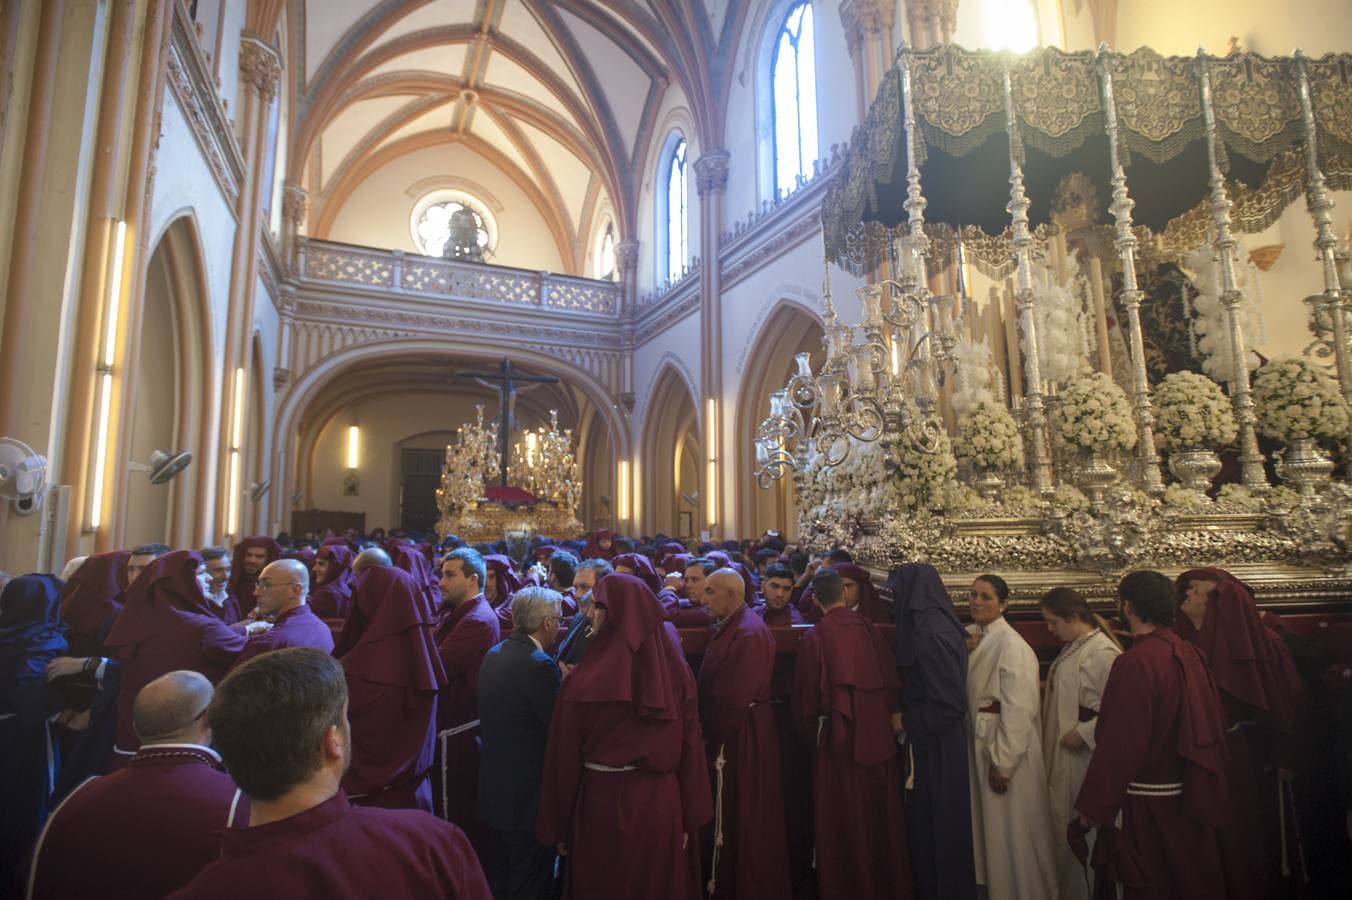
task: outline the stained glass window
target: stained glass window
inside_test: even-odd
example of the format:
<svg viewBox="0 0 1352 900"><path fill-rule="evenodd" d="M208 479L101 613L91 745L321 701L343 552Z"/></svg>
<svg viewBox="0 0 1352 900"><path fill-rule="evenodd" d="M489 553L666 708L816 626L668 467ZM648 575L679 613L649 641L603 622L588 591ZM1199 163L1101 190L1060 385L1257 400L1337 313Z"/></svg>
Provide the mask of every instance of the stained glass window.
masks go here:
<svg viewBox="0 0 1352 900"><path fill-rule="evenodd" d="M783 22L776 40L771 66L775 186L784 195L795 190L799 176L809 177L818 148L813 16L811 3L803 0L791 8Z"/></svg>
<svg viewBox="0 0 1352 900"><path fill-rule="evenodd" d="M682 275L688 256L687 164L686 158L687 146L685 139L678 139L671 153L667 182L666 232L667 236L667 276L670 281L677 281Z"/></svg>
<svg viewBox="0 0 1352 900"><path fill-rule="evenodd" d="M463 210L472 216L475 228L474 241L478 249L466 253L467 247L451 254L456 258L479 258L490 255L496 246L497 238L496 224L486 207L465 192L453 190L441 190L425 196L415 207L411 225L415 244L424 255L441 257L445 256L455 214Z"/></svg>
<svg viewBox="0 0 1352 900"><path fill-rule="evenodd" d="M608 222L601 243L597 264L597 277L606 280L616 280L617 261L613 222Z"/></svg>

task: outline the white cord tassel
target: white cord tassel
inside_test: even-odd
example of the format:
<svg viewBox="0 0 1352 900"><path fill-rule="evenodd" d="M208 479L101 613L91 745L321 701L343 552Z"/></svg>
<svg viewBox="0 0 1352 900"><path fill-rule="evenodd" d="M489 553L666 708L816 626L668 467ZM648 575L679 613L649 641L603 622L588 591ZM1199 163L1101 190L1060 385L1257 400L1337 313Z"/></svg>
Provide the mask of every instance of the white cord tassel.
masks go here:
<svg viewBox="0 0 1352 900"><path fill-rule="evenodd" d="M1283 878L1290 877L1290 870L1288 860L1286 816L1286 806L1282 780L1279 776L1277 784L1280 831L1281 861L1281 870Z"/></svg>
<svg viewBox="0 0 1352 900"><path fill-rule="evenodd" d="M707 893L711 896L715 893L716 885L716 877L720 851L724 841L723 826L723 801L725 757L725 743L720 747L714 763L716 773L715 818L711 875L707 885Z"/></svg>

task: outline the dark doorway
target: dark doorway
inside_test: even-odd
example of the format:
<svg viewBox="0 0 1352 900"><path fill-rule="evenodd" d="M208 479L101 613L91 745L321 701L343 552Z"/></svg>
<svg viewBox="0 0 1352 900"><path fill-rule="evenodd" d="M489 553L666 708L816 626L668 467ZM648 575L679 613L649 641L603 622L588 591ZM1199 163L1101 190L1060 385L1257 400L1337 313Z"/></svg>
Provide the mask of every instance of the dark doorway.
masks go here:
<svg viewBox="0 0 1352 900"><path fill-rule="evenodd" d="M436 449L401 449L401 477L400 528L406 531L433 532L440 516L436 501L436 492L440 484L444 451Z"/></svg>

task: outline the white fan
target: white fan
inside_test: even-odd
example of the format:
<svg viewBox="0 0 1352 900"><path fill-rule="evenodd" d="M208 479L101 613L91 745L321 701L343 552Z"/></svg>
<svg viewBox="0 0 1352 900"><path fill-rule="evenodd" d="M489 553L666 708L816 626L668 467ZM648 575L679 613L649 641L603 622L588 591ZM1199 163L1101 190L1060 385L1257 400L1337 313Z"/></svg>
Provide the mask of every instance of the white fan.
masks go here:
<svg viewBox="0 0 1352 900"><path fill-rule="evenodd" d="M152 452L149 464L145 464L132 461L129 465L133 471L147 472L150 483L155 485L162 484L172 479L180 473L192 460L192 455L190 451L183 451L175 453L169 453L158 449Z"/></svg>
<svg viewBox="0 0 1352 900"><path fill-rule="evenodd" d="M250 501L257 502L266 495L270 487L270 480L266 480L252 483L247 491Z"/></svg>
<svg viewBox="0 0 1352 900"><path fill-rule="evenodd" d="M700 495L698 491L694 492L682 492L681 496L684 501L691 506L698 508L700 504Z"/></svg>
<svg viewBox="0 0 1352 900"><path fill-rule="evenodd" d="M2 437L0 441L0 499L13 501L17 512L26 515L34 512L41 507L47 488L46 470L47 458L34 452L31 447L15 439Z"/></svg>

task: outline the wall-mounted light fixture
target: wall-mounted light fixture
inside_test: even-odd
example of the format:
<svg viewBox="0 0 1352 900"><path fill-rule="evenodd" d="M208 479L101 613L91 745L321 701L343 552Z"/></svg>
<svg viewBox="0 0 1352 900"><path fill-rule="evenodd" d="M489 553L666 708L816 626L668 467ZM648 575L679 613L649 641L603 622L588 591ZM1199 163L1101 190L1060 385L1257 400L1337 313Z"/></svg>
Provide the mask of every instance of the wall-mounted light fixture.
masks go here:
<svg viewBox="0 0 1352 900"><path fill-rule="evenodd" d="M113 384L113 370L117 340L125 263L126 233L126 222L118 219L115 229L108 296L104 319L104 333L102 349L96 369L98 400L95 434L93 476L91 481L90 504L86 517L89 530L97 530L101 524L107 477L108 442Z"/></svg>
<svg viewBox="0 0 1352 900"><path fill-rule="evenodd" d="M351 425L348 430L347 449L347 468L355 470L359 467L360 429L358 425Z"/></svg>
<svg viewBox="0 0 1352 900"><path fill-rule="evenodd" d="M621 521L627 521L630 516L630 495L629 472L629 462L621 459L618 463L617 488L618 503L617 508L617 518Z"/></svg>
<svg viewBox="0 0 1352 900"><path fill-rule="evenodd" d="M718 406L716 398L708 397L706 405L706 415L708 442L707 449L707 473L706 482L707 516L708 524L711 530L717 523L718 517L718 463L719 459L718 448Z"/></svg>
<svg viewBox="0 0 1352 900"><path fill-rule="evenodd" d="M245 369L239 366L235 373L233 399L233 409L229 451L229 482L226 506L226 532L233 537L238 533L238 515L241 491L242 444L245 400Z"/></svg>

